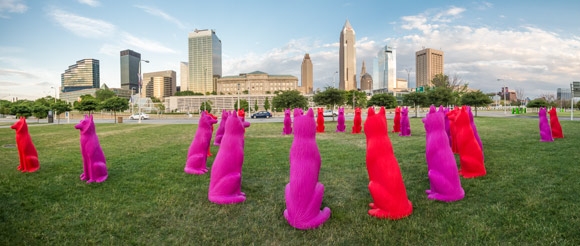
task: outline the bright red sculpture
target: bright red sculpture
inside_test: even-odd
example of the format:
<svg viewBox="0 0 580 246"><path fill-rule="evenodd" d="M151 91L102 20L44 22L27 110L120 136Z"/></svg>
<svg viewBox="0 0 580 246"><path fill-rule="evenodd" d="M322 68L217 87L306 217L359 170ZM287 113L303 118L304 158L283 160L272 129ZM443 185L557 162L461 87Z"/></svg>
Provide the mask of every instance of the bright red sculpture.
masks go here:
<svg viewBox="0 0 580 246"><path fill-rule="evenodd" d="M559 121L556 110L557 109L553 108L548 112L550 115L550 124L552 136L554 138L564 138L562 129L560 124Z"/></svg>
<svg viewBox="0 0 580 246"><path fill-rule="evenodd" d="M394 122L393 129L392 133L401 132L401 124L400 126L401 120L401 107L396 107L395 112Z"/></svg>
<svg viewBox="0 0 580 246"><path fill-rule="evenodd" d="M455 138L459 153L461 168L458 173L465 178L471 178L486 175L486 171L483 158L483 153L476 139L471 126L466 105L459 110L453 110L457 112L449 112L448 114L450 122L453 126L452 131L456 134Z"/></svg>
<svg viewBox="0 0 580 246"><path fill-rule="evenodd" d="M371 106L368 110L367 118L364 124L364 129L367 142L366 164L370 182L369 189L374 202L369 204L372 209L368 211L369 215L380 218L399 219L409 216L412 212L412 203L408 200L406 190L401 173L400 168L394 154L392 145L388 135L388 127L384 109L382 106L379 113L375 114L374 110Z"/></svg>
<svg viewBox="0 0 580 246"><path fill-rule="evenodd" d="M33 172L39 169L39 165L38 156L37 152L29 134L25 118L21 117L15 124L10 127L16 130L16 137L17 147L19 154L19 159L20 163L17 169L23 172Z"/></svg>
<svg viewBox="0 0 580 246"><path fill-rule="evenodd" d="M450 120L450 117L456 117L459 112L459 107L457 107L447 113L446 114L447 117L449 121L450 133L451 144L452 152L455 154L459 153L459 151L457 146L456 131L455 122Z"/></svg>
<svg viewBox="0 0 580 246"><path fill-rule="evenodd" d="M324 118L323 114L324 110L323 108L318 108L317 111L317 120L316 133L324 133L325 126L324 125Z"/></svg>
<svg viewBox="0 0 580 246"><path fill-rule="evenodd" d="M361 123L362 123L361 114L361 109L360 107L356 107L355 110L355 115L353 123L352 132L350 133L354 134L358 134L361 133L362 128Z"/></svg>

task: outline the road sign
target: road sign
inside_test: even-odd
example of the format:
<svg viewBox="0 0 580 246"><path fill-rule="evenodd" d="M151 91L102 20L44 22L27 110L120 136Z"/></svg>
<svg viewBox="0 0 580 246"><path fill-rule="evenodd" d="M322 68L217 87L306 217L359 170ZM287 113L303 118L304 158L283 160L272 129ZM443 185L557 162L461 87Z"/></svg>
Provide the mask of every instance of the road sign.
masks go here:
<svg viewBox="0 0 580 246"><path fill-rule="evenodd" d="M417 87L416 89L415 87L415 92L424 92L424 87Z"/></svg>

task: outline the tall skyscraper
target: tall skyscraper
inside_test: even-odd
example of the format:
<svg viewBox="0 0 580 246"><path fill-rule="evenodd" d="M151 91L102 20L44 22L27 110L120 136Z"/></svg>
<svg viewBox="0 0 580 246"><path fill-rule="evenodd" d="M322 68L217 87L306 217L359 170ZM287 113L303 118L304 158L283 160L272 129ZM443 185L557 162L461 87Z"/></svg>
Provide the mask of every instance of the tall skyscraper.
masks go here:
<svg viewBox="0 0 580 246"><path fill-rule="evenodd" d="M309 94L313 93L313 67L312 62L308 53L306 53L303 60L301 68L301 86L304 94Z"/></svg>
<svg viewBox="0 0 580 246"><path fill-rule="evenodd" d="M180 90L183 91L187 91L189 90L188 86L189 76L188 77L189 71L188 73L189 69L188 66L189 66L188 62L180 62Z"/></svg>
<svg viewBox="0 0 580 246"><path fill-rule="evenodd" d="M363 60L361 72L360 83L360 89L366 91L372 91L373 89L373 81L372 76L368 73L366 71L365 61Z"/></svg>
<svg viewBox="0 0 580 246"><path fill-rule="evenodd" d="M339 69L340 78L339 83L339 89L344 90L357 90L356 71L356 61L355 38L355 33L352 27L347 19L343 28L340 34Z"/></svg>
<svg viewBox="0 0 580 246"><path fill-rule="evenodd" d="M214 30L196 30L193 32L189 33L188 41L189 55L189 67L188 76L189 82L187 86L188 90L202 93L217 91L216 84L217 78L221 77L222 73L222 61L221 40L216 35Z"/></svg>
<svg viewBox="0 0 580 246"><path fill-rule="evenodd" d="M142 97L155 97L162 100L166 97L173 96L176 91L176 72L172 70L165 70L167 71L162 71L143 74L143 87L141 93Z"/></svg>
<svg viewBox="0 0 580 246"><path fill-rule="evenodd" d="M93 59L84 59L76 62L76 64L72 65L61 74L61 92L68 92L80 90L100 87L100 77L99 60Z"/></svg>
<svg viewBox="0 0 580 246"><path fill-rule="evenodd" d="M139 63L141 59L141 54L129 49L128 49L120 52L120 60L121 82L121 88L130 90L134 88L135 92L138 92L139 80L138 74L139 72Z"/></svg>
<svg viewBox="0 0 580 246"><path fill-rule="evenodd" d="M396 77L396 50L391 47L387 45L379 50L375 59L373 70L374 75L374 85L373 89L386 89L391 92L395 88L397 88Z"/></svg>
<svg viewBox="0 0 580 246"><path fill-rule="evenodd" d="M433 86L431 82L435 75L444 73L444 52L442 51L428 48L416 52L416 87L429 87Z"/></svg>

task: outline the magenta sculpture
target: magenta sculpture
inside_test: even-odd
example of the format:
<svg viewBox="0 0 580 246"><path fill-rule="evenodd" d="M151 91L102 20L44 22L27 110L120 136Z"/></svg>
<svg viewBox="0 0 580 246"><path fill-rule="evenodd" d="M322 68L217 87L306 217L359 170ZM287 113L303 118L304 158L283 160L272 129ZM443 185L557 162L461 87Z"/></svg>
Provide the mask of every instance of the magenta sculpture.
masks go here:
<svg viewBox="0 0 580 246"><path fill-rule="evenodd" d="M292 134L292 127L291 110L289 109L285 109L285 114L283 131L282 135L288 135ZM296 113L296 108L295 111Z"/></svg>
<svg viewBox="0 0 580 246"><path fill-rule="evenodd" d="M469 105L467 108L471 126L472 129L477 142L481 149L482 153L483 156L483 147L482 142L479 136L476 125L475 126L473 114ZM485 155L484 158L485 160Z"/></svg>
<svg viewBox="0 0 580 246"><path fill-rule="evenodd" d="M411 136L411 132L409 120L408 115L408 107L403 107L401 110L401 134L400 132L399 136Z"/></svg>
<svg viewBox="0 0 580 246"><path fill-rule="evenodd" d="M303 114L303 110L300 108L295 108L293 112L293 116L295 117L302 116Z"/></svg>
<svg viewBox="0 0 580 246"><path fill-rule="evenodd" d="M345 132L346 127L345 124L344 109L345 108L341 107L339 109L338 120L337 118L338 125L337 123L337 128L336 132Z"/></svg>
<svg viewBox="0 0 580 246"><path fill-rule="evenodd" d="M206 164L208 150L212 135L212 125L218 122L209 115L207 115L204 110L201 115L196 133L188 152L186 164L184 170L186 173L198 175L202 175L208 171Z"/></svg>
<svg viewBox="0 0 580 246"><path fill-rule="evenodd" d="M551 133L551 129L547 118L547 112L545 107L541 107L539 113L539 125L541 138L540 141L554 141Z"/></svg>
<svg viewBox="0 0 580 246"><path fill-rule="evenodd" d="M84 119L74 126L75 128L80 130L81 153L83 158L83 172L80 176L81 181L87 180L86 183L97 182L102 182L107 179L108 175L105 157L98 140L92 114L89 118L86 114Z"/></svg>
<svg viewBox="0 0 580 246"><path fill-rule="evenodd" d="M213 164L212 169L208 197L209 201L219 204L224 204L239 203L245 201L245 194L241 192L241 171L244 159L244 136L245 128L250 127L250 122L243 121L234 113L228 117L226 124L225 133L219 150Z"/></svg>
<svg viewBox="0 0 580 246"><path fill-rule="evenodd" d="M426 132L426 158L431 189L425 191L428 195L428 199L434 199L447 202L461 200L464 196L464 191L460 182L457 165L453 154L451 148L448 144L440 144L448 142L448 136L445 130L445 120L444 111L441 106L439 111L435 113L435 107L431 106L430 112L422 120L424 124Z"/></svg>
<svg viewBox="0 0 580 246"><path fill-rule="evenodd" d="M315 137L316 137L316 125L313 110L309 109L306 115L298 117L294 119L294 138L292 146L290 150L290 181L286 186L285 191L286 209L284 212L284 216L290 225L299 229L311 229L316 228L324 223L330 216L331 212L329 208L325 207L322 211L320 210L322 202L324 190L324 185L318 182L321 160Z"/></svg>
<svg viewBox="0 0 580 246"><path fill-rule="evenodd" d="M230 114L228 111L224 110L222 112L221 120L214 139L214 146L219 146L223 137L225 129L225 125L228 117Z"/></svg>

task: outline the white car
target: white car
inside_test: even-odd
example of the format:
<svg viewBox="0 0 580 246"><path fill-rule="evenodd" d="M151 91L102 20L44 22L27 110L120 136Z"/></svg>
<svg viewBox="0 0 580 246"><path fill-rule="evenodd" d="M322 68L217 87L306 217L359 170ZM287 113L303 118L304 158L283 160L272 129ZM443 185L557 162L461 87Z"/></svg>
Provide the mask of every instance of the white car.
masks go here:
<svg viewBox="0 0 580 246"><path fill-rule="evenodd" d="M137 114L132 115L128 118L131 120L136 120L140 118L142 119L140 120L149 119L149 115L148 115L144 113L139 114L141 115Z"/></svg>
<svg viewBox="0 0 580 246"><path fill-rule="evenodd" d="M329 110L325 110L323 113L323 117L329 117L338 116L338 113L335 111Z"/></svg>

